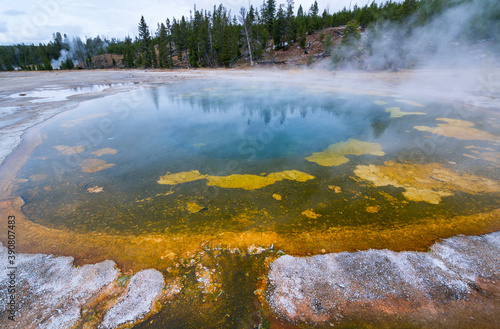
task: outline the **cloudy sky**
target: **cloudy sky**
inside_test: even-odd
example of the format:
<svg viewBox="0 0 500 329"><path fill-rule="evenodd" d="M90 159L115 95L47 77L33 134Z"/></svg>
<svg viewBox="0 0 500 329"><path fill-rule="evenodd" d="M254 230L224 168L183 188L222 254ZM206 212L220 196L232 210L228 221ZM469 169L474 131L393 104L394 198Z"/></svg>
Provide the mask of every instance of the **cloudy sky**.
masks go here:
<svg viewBox="0 0 500 329"><path fill-rule="evenodd" d="M212 11L213 5L221 3L232 11L233 16L237 14L241 6L248 6L248 0L196 0L184 1L162 0L143 0L139 1L125 0L86 0L82 1L72 0L0 0L0 44L5 45L20 43L45 43L50 41L54 32L60 32L69 36L92 37L99 35L110 38L114 37L122 39L128 35L133 36L137 34L137 25L142 14L145 18L147 23L155 31L157 23L173 17L179 18L183 15L188 16L195 3L198 9L207 9ZM357 2L360 7L373 0L317 0L321 11L328 8L330 12L335 12L345 7L353 6ZM301 4L306 12L315 0L295 0L295 10ZM251 4L258 7L262 4L262 0L250 0ZM286 3L286 0L277 0L276 3Z"/></svg>

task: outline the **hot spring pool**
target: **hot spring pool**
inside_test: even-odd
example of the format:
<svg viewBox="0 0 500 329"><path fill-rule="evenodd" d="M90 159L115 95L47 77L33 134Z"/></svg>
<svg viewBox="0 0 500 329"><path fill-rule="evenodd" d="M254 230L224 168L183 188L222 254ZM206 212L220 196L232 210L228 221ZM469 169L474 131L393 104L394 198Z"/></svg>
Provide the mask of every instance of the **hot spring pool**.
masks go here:
<svg viewBox="0 0 500 329"><path fill-rule="evenodd" d="M32 132L41 138L28 140L16 153L25 155L11 194L24 200L22 210L27 220L18 223L23 238L20 250L74 256L76 265L114 259L125 274L152 267L161 271L168 282L182 287L182 292L157 315L136 327L195 328L208 327L255 327L266 318L264 295L266 265L281 254L306 255L373 248L399 250L424 250L438 239L458 234L481 234L497 230L500 223L496 212L500 190L500 116L496 113L435 100L340 93L324 88L281 84L265 85L197 81L148 86L114 95L83 102L74 109L54 117Z"/></svg>
<svg viewBox="0 0 500 329"><path fill-rule="evenodd" d="M161 85L83 103L74 110L54 118L42 129L43 140L17 176L28 181L20 185L17 193L27 202L23 208L30 220L50 228L63 229L81 233L94 232L137 235L150 234L218 234L224 232L274 232L278 234L339 231L343 228L369 227L373 230L384 230L421 223L425 219L465 216L490 210L498 206L499 187L498 118L483 112L468 112L466 120L458 106L421 100L417 102L396 96L390 97L339 94L323 90L283 86L267 86L207 83Z"/></svg>

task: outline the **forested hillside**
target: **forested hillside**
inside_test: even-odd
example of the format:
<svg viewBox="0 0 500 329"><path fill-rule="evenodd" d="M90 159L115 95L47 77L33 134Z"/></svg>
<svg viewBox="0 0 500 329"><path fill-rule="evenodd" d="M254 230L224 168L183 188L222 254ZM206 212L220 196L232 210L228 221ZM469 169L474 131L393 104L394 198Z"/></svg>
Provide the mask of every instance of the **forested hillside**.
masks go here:
<svg viewBox="0 0 500 329"><path fill-rule="evenodd" d="M237 13L232 13L221 4L209 10L194 9L190 17L167 19L153 28L142 17L138 25L138 35L133 38L127 36L123 40L106 38L98 36L84 40L57 32L53 34L53 40L47 44L31 45L20 44L0 47L0 70L43 70L105 67L101 62L96 61L96 56L107 54L120 54L121 61L111 57L113 66L131 68L211 67L232 66L242 57L251 62L262 59L270 49L286 51L295 43L306 49L306 36L329 27L346 26L341 47L332 51L335 64L362 57L374 50L369 43L359 44L360 32L370 27L379 26L378 34L395 27L407 34L426 25L445 11L465 4L477 2L477 0L407 0L400 2L371 3L361 7L356 6L331 14L325 9L321 10L316 1L310 8L296 7L293 0L288 0L286 4L277 4L275 0L265 0L259 8L243 8ZM472 19L467 20L466 32L455 38L472 42L486 41L499 44L500 16L500 7L496 0L484 0ZM326 38L327 47L332 41ZM377 37L368 33L368 38Z"/></svg>

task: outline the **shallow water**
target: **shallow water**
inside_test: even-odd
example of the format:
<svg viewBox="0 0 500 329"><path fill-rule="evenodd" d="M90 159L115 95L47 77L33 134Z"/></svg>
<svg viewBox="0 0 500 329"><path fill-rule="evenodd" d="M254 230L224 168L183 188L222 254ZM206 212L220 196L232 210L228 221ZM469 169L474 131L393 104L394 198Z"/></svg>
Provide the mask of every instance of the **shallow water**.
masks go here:
<svg viewBox="0 0 500 329"><path fill-rule="evenodd" d="M32 91L28 93L18 93L7 96L7 98L28 98L34 103L43 103L61 101L65 100L69 97L76 95L100 92L108 88L124 85L125 84L105 84L101 85L80 86L76 87L67 89L62 89L56 86L48 86L44 88Z"/></svg>
<svg viewBox="0 0 500 329"><path fill-rule="evenodd" d="M253 325L262 320L258 312L262 312L253 293L259 283L257 278L264 269L264 256L274 257L278 248L296 254L326 252L372 248L410 249L429 245L435 239L459 233L465 234L487 232L491 221L483 224L481 214L498 208L500 176L500 120L497 114L429 100L343 94L301 87L196 82L179 85L158 85L82 103L76 109L53 118L41 131L43 140L19 172L16 194L24 199L23 211L29 220L49 228L80 234L82 240L87 233L139 238L148 258L140 263L159 268L168 277L184 277L184 296L160 313L155 321L177 327L189 320L193 327L220 320L222 328L237 325L241 319ZM173 270L164 260L185 261L205 240L227 247L245 247L260 243L268 249L264 254L254 257L225 250L218 256L211 251L182 270ZM217 270L222 297L199 289L199 264ZM211 310L207 316L193 317L200 305ZM113 259L121 258L118 241L115 249L109 245ZM156 244L173 251L154 254ZM223 312L226 307L234 307L225 319Z"/></svg>

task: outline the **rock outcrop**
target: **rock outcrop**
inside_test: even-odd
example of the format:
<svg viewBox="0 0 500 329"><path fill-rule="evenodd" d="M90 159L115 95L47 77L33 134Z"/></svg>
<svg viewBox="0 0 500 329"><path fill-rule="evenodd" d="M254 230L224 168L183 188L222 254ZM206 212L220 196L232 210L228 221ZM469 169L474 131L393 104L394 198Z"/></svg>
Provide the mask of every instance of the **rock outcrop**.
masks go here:
<svg viewBox="0 0 500 329"><path fill-rule="evenodd" d="M3 305L7 305L12 294L15 305L15 311L11 313L8 306L0 308L0 328L46 328L55 329L69 328L81 321L82 308L111 285L116 283L120 273L113 261L107 260L100 263L75 267L72 257L58 257L42 254L16 254L15 259L15 270L11 269L6 266L0 267L0 299ZM135 322L145 317L151 310L152 303L162 290L164 286L164 279L162 274L155 269L142 270L131 277L127 288L116 304L105 312L101 327L106 328L115 328L122 324ZM0 264L8 264L8 250L0 244ZM14 321L8 317L13 316Z"/></svg>
<svg viewBox="0 0 500 329"><path fill-rule="evenodd" d="M138 319L142 318L150 312L152 303L162 290L165 284L164 279L162 274L156 270L152 269L148 269L139 272L131 278L128 286L128 290L122 297L117 304L107 311L100 328L114 328L127 323L133 323Z"/></svg>
<svg viewBox="0 0 500 329"><path fill-rule="evenodd" d="M500 231L482 236L459 236L447 239L433 245L429 252L394 252L387 250L374 250L336 253L309 257L283 256L272 263L270 268L267 300L276 316L287 322L298 323L302 322L333 325L347 319L352 322L361 319L368 321L377 321L387 316L389 322L396 320L422 324L428 321L435 324L441 322L436 317L445 318L450 307L462 310L477 306L486 310L500 303L500 290L498 281L500 277ZM484 308L481 304L490 305Z"/></svg>

